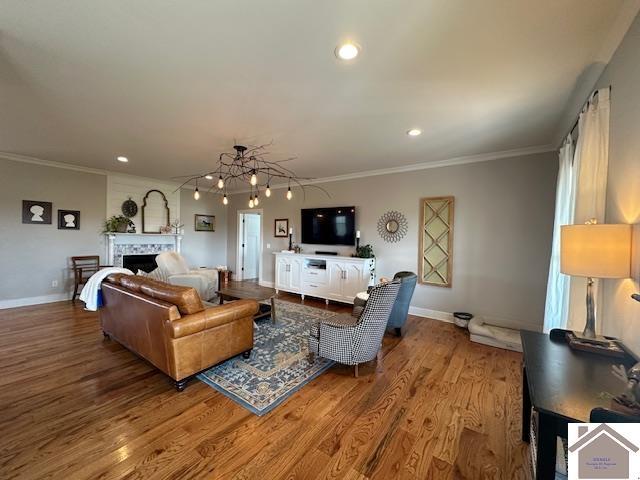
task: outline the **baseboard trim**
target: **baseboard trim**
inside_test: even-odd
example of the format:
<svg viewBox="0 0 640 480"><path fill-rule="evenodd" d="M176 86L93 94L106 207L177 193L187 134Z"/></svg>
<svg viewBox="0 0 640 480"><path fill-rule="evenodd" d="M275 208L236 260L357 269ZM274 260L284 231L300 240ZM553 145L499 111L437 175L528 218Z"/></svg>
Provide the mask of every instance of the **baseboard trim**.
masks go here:
<svg viewBox="0 0 640 480"><path fill-rule="evenodd" d="M263 280L259 280L259 285L263 287L274 288L275 284L274 282L265 281Z"/></svg>
<svg viewBox="0 0 640 480"><path fill-rule="evenodd" d="M420 317L433 319L449 323L453 323L454 318L452 313L433 310L414 306L410 306L409 310L409 314Z"/></svg>
<svg viewBox="0 0 640 480"><path fill-rule="evenodd" d="M20 307L34 305L50 303L69 300L71 296L67 293L58 293L49 295L21 298L4 300L0 300L0 309L4 309Z"/></svg>

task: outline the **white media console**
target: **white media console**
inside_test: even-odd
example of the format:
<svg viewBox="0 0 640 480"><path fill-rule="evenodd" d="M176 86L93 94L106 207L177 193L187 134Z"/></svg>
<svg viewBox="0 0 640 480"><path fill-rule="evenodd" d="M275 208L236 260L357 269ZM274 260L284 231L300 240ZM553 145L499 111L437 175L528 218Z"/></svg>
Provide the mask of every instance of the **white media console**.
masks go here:
<svg viewBox="0 0 640 480"><path fill-rule="evenodd" d="M353 303L356 294L367 290L368 285L374 285L374 277L375 259L370 259L329 255L299 254L284 252L275 252L275 286L276 292L282 291L300 294L304 300L305 295L326 299L326 304L331 300L348 303Z"/></svg>

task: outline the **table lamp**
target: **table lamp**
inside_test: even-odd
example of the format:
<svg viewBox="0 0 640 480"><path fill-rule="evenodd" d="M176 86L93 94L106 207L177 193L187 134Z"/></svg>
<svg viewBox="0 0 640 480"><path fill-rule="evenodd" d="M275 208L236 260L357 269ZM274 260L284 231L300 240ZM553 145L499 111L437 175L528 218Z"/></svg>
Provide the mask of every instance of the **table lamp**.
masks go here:
<svg viewBox="0 0 640 480"><path fill-rule="evenodd" d="M587 277L586 314L586 324L582 334L575 334L582 339L594 343L609 343L604 337L596 335L593 293L593 278L626 278L630 277L631 255L631 225L621 224L598 224L593 220L583 225L569 225L561 227L561 272L568 275Z"/></svg>

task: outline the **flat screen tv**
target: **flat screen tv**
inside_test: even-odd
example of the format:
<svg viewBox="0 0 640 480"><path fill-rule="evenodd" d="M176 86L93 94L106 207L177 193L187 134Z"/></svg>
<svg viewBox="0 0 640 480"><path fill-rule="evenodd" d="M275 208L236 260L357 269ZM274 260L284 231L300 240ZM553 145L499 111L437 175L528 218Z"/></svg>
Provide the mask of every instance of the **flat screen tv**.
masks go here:
<svg viewBox="0 0 640 480"><path fill-rule="evenodd" d="M301 209L302 238L301 243L310 244L335 245L346 245L351 246L355 244L355 207L350 207L323 208L307 209Z"/></svg>

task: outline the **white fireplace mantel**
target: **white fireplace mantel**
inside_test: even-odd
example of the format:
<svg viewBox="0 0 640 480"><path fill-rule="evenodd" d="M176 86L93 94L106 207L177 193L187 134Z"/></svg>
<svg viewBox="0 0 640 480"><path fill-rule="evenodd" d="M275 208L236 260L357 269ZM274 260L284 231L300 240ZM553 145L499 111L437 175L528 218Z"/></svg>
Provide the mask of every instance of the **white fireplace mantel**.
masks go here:
<svg viewBox="0 0 640 480"><path fill-rule="evenodd" d="M172 251L181 252L181 245L183 236L179 234L172 234L122 233L106 233L107 241L107 249L106 256L108 265L122 267L122 257L125 255L147 254L160 253L166 251Z"/></svg>

